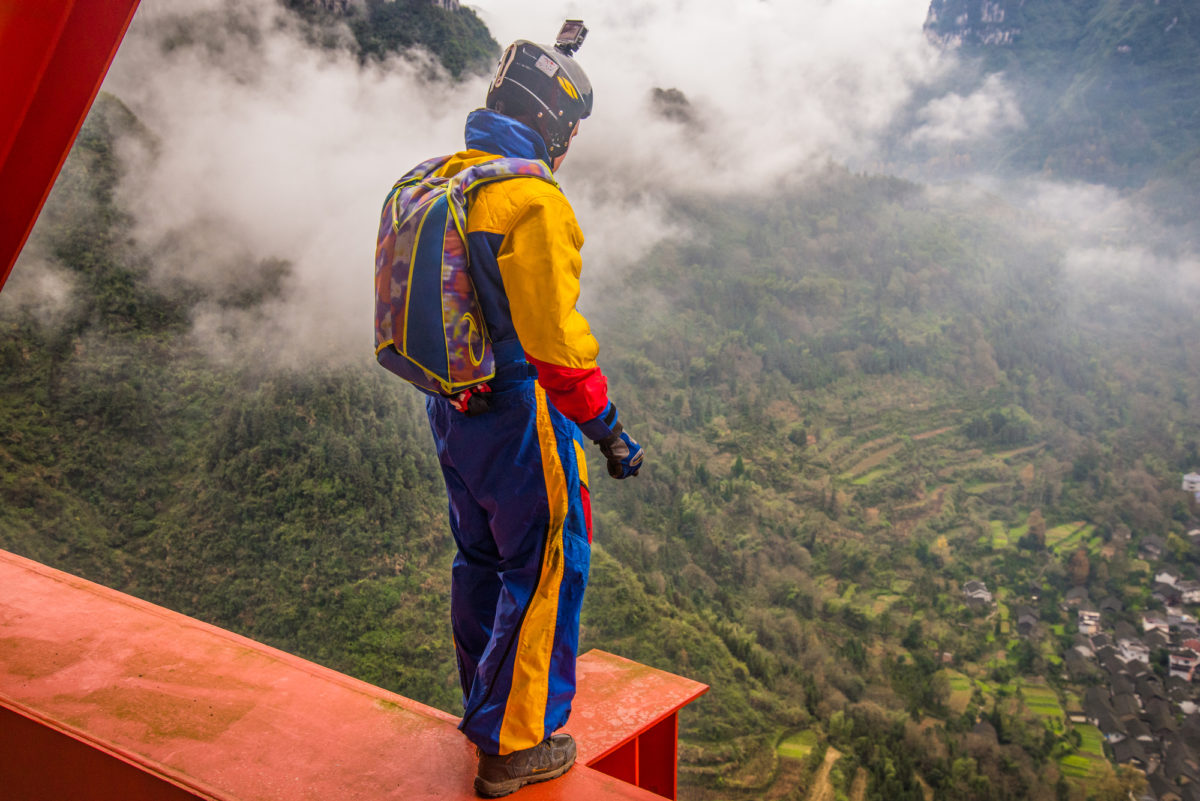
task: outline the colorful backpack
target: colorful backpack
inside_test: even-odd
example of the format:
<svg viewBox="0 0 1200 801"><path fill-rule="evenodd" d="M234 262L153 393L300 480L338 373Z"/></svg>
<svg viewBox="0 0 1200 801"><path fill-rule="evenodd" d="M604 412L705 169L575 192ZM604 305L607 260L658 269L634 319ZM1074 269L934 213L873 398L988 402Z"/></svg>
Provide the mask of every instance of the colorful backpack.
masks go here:
<svg viewBox="0 0 1200 801"><path fill-rule="evenodd" d="M394 184L383 206L377 244L375 272L376 317L375 322L376 356L381 365L429 394L465 401L471 391L493 377L496 369L492 345L469 271L469 249L466 242L467 201L469 194L484 183L521 176L532 176L557 185L549 168L540 161L503 157L467 168L450 178L435 175L450 157L440 157L420 164Z"/></svg>

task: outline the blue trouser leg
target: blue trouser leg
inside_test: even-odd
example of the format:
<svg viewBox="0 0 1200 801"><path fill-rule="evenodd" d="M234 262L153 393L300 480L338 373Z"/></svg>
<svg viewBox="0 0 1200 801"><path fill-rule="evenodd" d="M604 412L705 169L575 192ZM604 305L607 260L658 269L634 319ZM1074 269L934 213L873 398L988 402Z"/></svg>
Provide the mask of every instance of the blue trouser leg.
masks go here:
<svg viewBox="0 0 1200 801"><path fill-rule="evenodd" d="M449 495L451 525L458 548L452 572L452 623L464 694L463 732L487 753L506 753L535 745L565 723L574 694L579 617L590 557L581 499L576 426L554 409L532 380L505 391L494 392L492 410L470 419L435 398L426 405Z"/></svg>
<svg viewBox="0 0 1200 801"><path fill-rule="evenodd" d="M493 618L501 586L495 567L499 557L493 541L474 533L488 530L487 514L475 502L454 468L442 466L450 500L450 525L458 549L452 567L452 587L457 589L451 593L451 620L464 706L470 694L478 662L491 636Z"/></svg>

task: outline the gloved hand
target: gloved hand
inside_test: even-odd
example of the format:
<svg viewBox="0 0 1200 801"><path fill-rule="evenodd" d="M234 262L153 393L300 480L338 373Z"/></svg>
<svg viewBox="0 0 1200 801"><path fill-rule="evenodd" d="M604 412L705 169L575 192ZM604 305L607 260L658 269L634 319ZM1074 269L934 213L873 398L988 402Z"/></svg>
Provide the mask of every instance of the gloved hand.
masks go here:
<svg viewBox="0 0 1200 801"><path fill-rule="evenodd" d="M644 451L639 444L623 431L619 422L614 425L612 435L598 444L607 461L607 469L610 476L617 479L621 479L637 475L644 459Z"/></svg>
<svg viewBox="0 0 1200 801"><path fill-rule="evenodd" d="M610 401L600 415L580 425L580 430L598 445L607 461L607 469L610 476L619 479L636 476L643 462L644 451L638 443L624 431L618 419L618 411Z"/></svg>

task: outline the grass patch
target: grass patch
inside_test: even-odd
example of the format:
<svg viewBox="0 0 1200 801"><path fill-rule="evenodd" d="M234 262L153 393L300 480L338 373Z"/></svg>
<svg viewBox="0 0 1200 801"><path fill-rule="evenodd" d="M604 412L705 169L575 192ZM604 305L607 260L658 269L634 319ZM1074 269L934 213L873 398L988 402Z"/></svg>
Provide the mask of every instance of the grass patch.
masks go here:
<svg viewBox="0 0 1200 801"><path fill-rule="evenodd" d="M875 598L869 609L872 615L876 617L891 608L894 604L902 599L902 596L894 594L881 594Z"/></svg>
<svg viewBox="0 0 1200 801"><path fill-rule="evenodd" d="M809 729L791 736L782 741L776 749L781 757L797 759L804 759L817 746L818 736L815 730Z"/></svg>
<svg viewBox="0 0 1200 801"><path fill-rule="evenodd" d="M950 693L947 702L948 707L956 714L961 714L965 711L973 693L973 684L970 678L961 673L951 670L946 670L945 673L948 679Z"/></svg>
<svg viewBox="0 0 1200 801"><path fill-rule="evenodd" d="M1040 443L1016 449L993 453L995 457L1006 461L1014 457L1041 449L1045 443Z"/></svg>
<svg viewBox="0 0 1200 801"><path fill-rule="evenodd" d="M888 468L878 468L856 478L852 482L853 485L862 486L868 485L888 472ZM842 476L846 477L847 473Z"/></svg>
<svg viewBox="0 0 1200 801"><path fill-rule="evenodd" d="M991 521L991 545L993 550L1004 550L1010 547L1010 538L1002 521Z"/></svg>

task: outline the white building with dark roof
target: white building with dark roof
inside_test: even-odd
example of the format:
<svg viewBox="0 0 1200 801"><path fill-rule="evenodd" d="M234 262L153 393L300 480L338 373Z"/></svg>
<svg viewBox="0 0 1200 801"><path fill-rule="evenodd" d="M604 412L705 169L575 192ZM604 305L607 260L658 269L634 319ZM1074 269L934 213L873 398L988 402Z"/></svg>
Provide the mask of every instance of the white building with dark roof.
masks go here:
<svg viewBox="0 0 1200 801"><path fill-rule="evenodd" d="M1138 640L1132 639L1123 639L1118 642L1119 658L1126 663L1135 662L1140 662L1145 664L1149 664L1150 649L1145 644Z"/></svg>
<svg viewBox="0 0 1200 801"><path fill-rule="evenodd" d="M1179 677L1192 682L1196 667L1200 664L1200 654L1188 647L1170 651L1168 655L1169 661L1169 675Z"/></svg>

